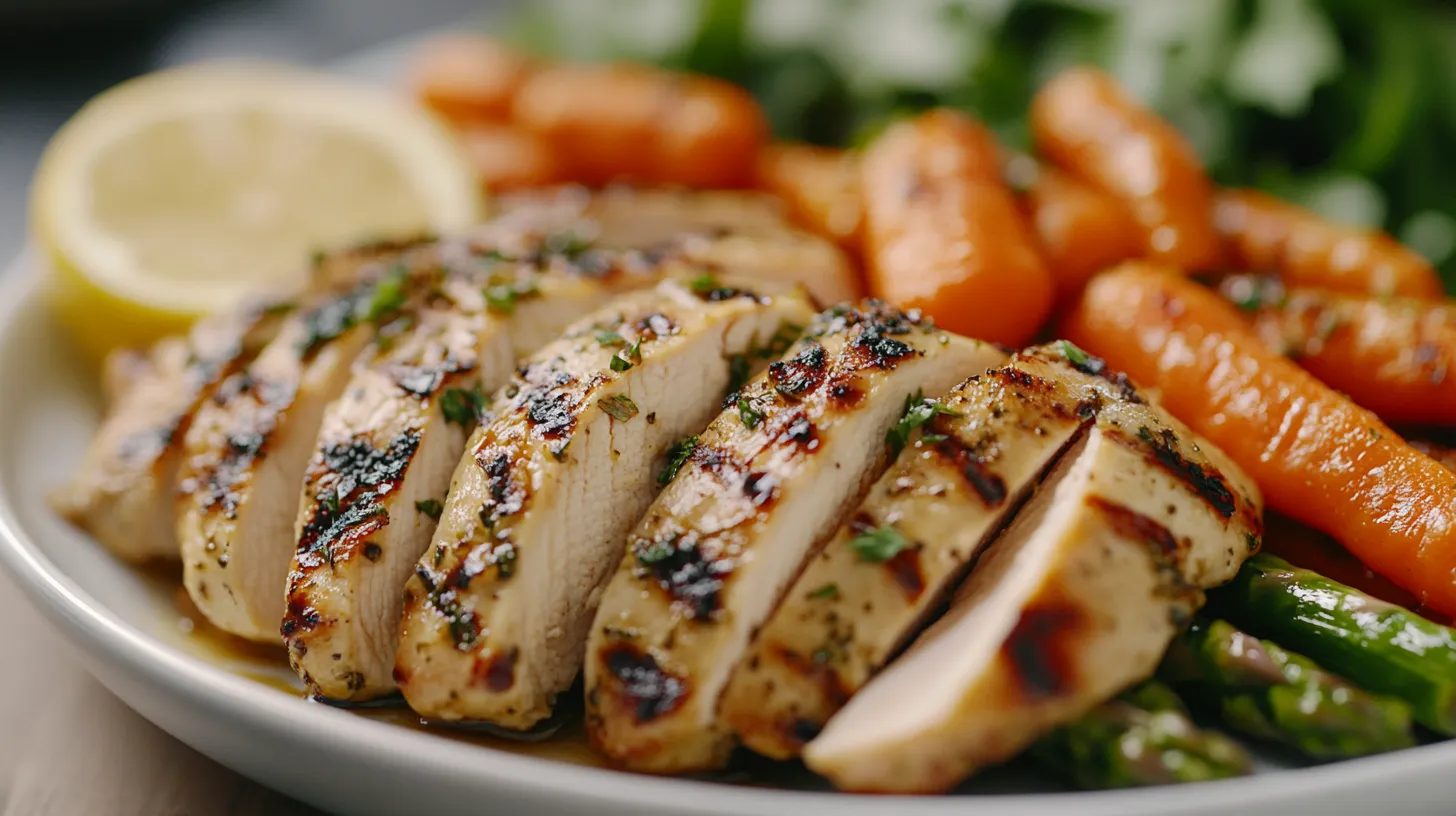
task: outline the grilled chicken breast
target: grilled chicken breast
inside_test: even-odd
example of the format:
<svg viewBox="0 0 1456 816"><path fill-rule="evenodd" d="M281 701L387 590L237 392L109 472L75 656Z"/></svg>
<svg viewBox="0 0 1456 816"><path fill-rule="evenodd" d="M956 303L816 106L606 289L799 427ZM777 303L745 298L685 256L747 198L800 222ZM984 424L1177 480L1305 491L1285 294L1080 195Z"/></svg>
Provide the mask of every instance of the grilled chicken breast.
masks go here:
<svg viewBox="0 0 1456 816"><path fill-rule="evenodd" d="M857 299L863 294L862 285L845 255L834 244L789 226L779 201L761 193L734 191L639 190L613 187L595 194L577 186L549 190L521 192L502 197L500 223L508 227L515 224L548 224L555 229L587 236L604 248L670 247L692 261L726 273L802 284L820 307Z"/></svg>
<svg viewBox="0 0 1456 816"><path fill-rule="evenodd" d="M587 722L592 742L620 765L658 773L714 768L725 759L732 740L718 718L719 696L754 631L767 617L813 547L827 536L884 467L889 455L882 439L903 413L907 398L921 389L937 392L999 360L1001 352L977 342L949 336L878 301L869 301L861 308L838 307L820 315L791 352L727 401L727 408L692 445L677 475L628 539L629 550L607 589L592 630L586 658Z"/></svg>
<svg viewBox="0 0 1456 816"><path fill-rule="evenodd" d="M173 530L173 496L184 437L200 403L225 379L245 363L278 328L280 315L288 306L282 302L254 306L202 320L186 336L163 339L145 354L123 352L108 359L107 413L71 482L51 493L50 502L55 510L121 558L134 562L177 557L177 539Z"/></svg>
<svg viewBox="0 0 1456 816"><path fill-rule="evenodd" d="M474 435L456 474L436 537L407 587L396 674L408 702L422 716L445 719L478 719L517 729L529 728L550 715L556 696L570 686L580 670L583 647L602 587L621 559L624 539L654 497L661 456L681 437L704 426L717 411L746 355L779 342L784 348L814 314L806 295L779 285L708 279L666 281L654 291L625 296L578 322L562 337L531 357L499 397L490 421Z"/></svg>
<svg viewBox="0 0 1456 816"><path fill-rule="evenodd" d="M749 749L774 758L791 758L868 679L914 636L960 582L983 545L1018 507L1052 462L1094 418L1106 401L1136 397L1124 383L1071 370L1057 346L1018 353L1007 364L968 379L938 402L915 409L926 424L835 536L810 562L757 637L724 693L722 717ZM1028 390L1027 377L1046 386Z"/></svg>
<svg viewBox="0 0 1456 816"><path fill-rule="evenodd" d="M1074 719L1154 670L1171 637L1202 600L1201 588L1227 581L1259 542L1261 507L1256 487L1233 464L1160 409L1137 399L1109 400L1002 535L988 549L957 594L950 611L916 641L912 648L860 691L802 751L807 765L844 789L886 792L936 792L953 787L977 768L1008 759L1050 729ZM1028 396L1049 386L1045 378L1026 376L1020 391ZM1077 354L1084 366L1100 367L1100 361Z"/></svg>

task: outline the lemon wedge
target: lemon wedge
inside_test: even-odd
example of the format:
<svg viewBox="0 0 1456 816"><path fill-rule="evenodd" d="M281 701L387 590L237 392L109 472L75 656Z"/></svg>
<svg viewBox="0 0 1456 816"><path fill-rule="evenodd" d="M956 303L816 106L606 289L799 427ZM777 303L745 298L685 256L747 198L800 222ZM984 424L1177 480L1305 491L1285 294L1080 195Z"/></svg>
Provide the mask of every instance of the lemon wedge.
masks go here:
<svg viewBox="0 0 1456 816"><path fill-rule="evenodd" d="M255 291L301 286L311 251L376 237L459 230L477 221L483 204L468 162L451 133L430 114L385 90L282 65L237 62L205 64L161 72L124 83L90 101L52 139L38 167L31 192L31 229L50 269L50 298L62 325L89 357L99 360L111 348L140 345L181 329L198 316L239 302Z"/></svg>

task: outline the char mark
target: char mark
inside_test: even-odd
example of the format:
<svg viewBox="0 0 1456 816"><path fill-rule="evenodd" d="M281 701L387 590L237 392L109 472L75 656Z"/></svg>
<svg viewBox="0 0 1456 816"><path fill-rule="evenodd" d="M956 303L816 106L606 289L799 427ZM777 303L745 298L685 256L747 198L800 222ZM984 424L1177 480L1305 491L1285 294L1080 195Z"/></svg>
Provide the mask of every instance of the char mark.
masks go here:
<svg viewBox="0 0 1456 816"><path fill-rule="evenodd" d="M548 387L536 387L523 395L526 408L526 418L536 431L545 439L559 440L569 436L576 423L580 400L577 396L565 391L558 391ZM567 383L558 383L558 385L570 384L569 378Z"/></svg>
<svg viewBox="0 0 1456 816"><path fill-rule="evenodd" d="M759 471L755 471L746 475L743 486L743 490L755 507L763 508L770 505L777 499L779 480L771 474Z"/></svg>
<svg viewBox="0 0 1456 816"><path fill-rule="evenodd" d="M412 430L395 437L387 448L380 450L365 437L355 435L347 443L331 445L319 454L310 465L306 483L316 490L310 517L301 530L297 552L315 557L299 560L302 566L316 566L325 561L331 564L351 555L353 550L366 544L367 538L388 524L388 515L383 505L383 498L398 487L418 447L421 434Z"/></svg>
<svg viewBox="0 0 1456 816"><path fill-rule="evenodd" d="M933 446L935 453L962 473L970 487L988 508L998 507L1005 503L1008 497L1008 489L1003 479L991 469L992 460L981 454L977 453L954 436L948 435Z"/></svg>
<svg viewBox="0 0 1456 816"><path fill-rule="evenodd" d="M900 361L920 354L914 347L892 336L908 332L909 328L901 322L881 318L864 325L850 345L854 357L852 365L855 369L868 368L892 370Z"/></svg>
<svg viewBox="0 0 1456 816"><path fill-rule="evenodd" d="M648 341L670 336L678 333L680 327L668 316L661 313L653 313L642 318L635 323L634 328L639 338Z"/></svg>
<svg viewBox="0 0 1456 816"><path fill-rule="evenodd" d="M1084 612L1073 606L1051 604L1025 608L1001 649L1018 680L1024 696L1035 700L1057 697L1069 693L1074 688L1075 680L1071 654L1075 641L1087 624Z"/></svg>
<svg viewBox="0 0 1456 816"><path fill-rule="evenodd" d="M1185 458L1178 449L1178 438L1171 429L1160 429L1155 432L1146 426L1140 426L1138 433L1139 439L1150 447L1153 460L1174 476L1187 484L1224 519L1230 518L1236 510L1236 500L1221 474L1211 466L1206 467Z"/></svg>
<svg viewBox="0 0 1456 816"><path fill-rule="evenodd" d="M672 533L653 540L641 539L634 544L634 554L639 565L676 603L681 605L689 618L705 621L712 620L721 608L721 594L726 577L733 571L732 559L713 558L700 547L695 537Z"/></svg>
<svg viewBox="0 0 1456 816"><path fill-rule="evenodd" d="M883 564L898 585L905 593L909 601L915 602L925 590L925 584L921 565L920 548L912 546L902 549Z"/></svg>
<svg viewBox="0 0 1456 816"><path fill-rule="evenodd" d="M307 594L296 592L290 592L287 601L286 611L280 629L281 635L286 639L298 634L310 633L319 628L323 621L321 614L310 604Z"/></svg>
<svg viewBox="0 0 1456 816"><path fill-rule="evenodd" d="M784 396L795 399L801 398L804 394L818 387L825 379L827 367L827 356L823 346L815 342L809 342L790 360L775 362L769 366L768 378L778 392Z"/></svg>
<svg viewBox="0 0 1456 816"><path fill-rule="evenodd" d="M516 479L509 452L496 449L489 448L477 454L476 463L484 472L486 479L486 495L479 514L482 522L488 529L493 528L498 520L521 512L528 496L528 491L525 479Z"/></svg>
<svg viewBox="0 0 1456 816"><path fill-rule="evenodd" d="M1195 600L1193 604L1175 604L1174 613L1175 619L1184 614L1191 614L1197 606L1196 600L1201 598L1201 591L1185 579L1183 567L1191 544L1191 540L1176 538L1169 529L1160 523L1126 506L1094 495L1088 498L1088 505L1097 512L1108 527L1121 537L1144 545L1157 570L1162 583L1161 589L1164 596L1176 600Z"/></svg>
<svg viewBox="0 0 1456 816"><path fill-rule="evenodd" d="M632 709L637 724L646 724L672 712L680 707L688 695L688 685L686 680L664 670L653 657L632 644L618 641L605 649L604 664L616 696L624 706Z"/></svg>
<svg viewBox="0 0 1456 816"><path fill-rule="evenodd" d="M503 693L508 691L514 686L515 676L515 667L519 654L519 649L514 647L504 653L496 652L486 657L477 657L473 669L473 681L485 686L490 692Z"/></svg>
<svg viewBox="0 0 1456 816"><path fill-rule="evenodd" d="M839 410L847 410L855 407L863 401L865 395L857 383L857 378L836 375L832 380L828 390L828 394L831 404Z"/></svg>

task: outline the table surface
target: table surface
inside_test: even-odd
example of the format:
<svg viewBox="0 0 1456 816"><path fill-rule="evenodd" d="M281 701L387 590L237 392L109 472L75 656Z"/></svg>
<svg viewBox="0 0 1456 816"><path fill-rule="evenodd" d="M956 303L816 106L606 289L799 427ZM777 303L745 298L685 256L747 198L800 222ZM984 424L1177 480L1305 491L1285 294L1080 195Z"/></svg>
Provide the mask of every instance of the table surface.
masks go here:
<svg viewBox="0 0 1456 816"><path fill-rule="evenodd" d="M205 57L251 55L321 64L387 39L449 24L486 10L483 0L265 0L207 3L170 1L167 10L78 29L75 22L41 31L23 29L7 18L0 27L0 260L18 253L24 234L25 192L33 167L49 135L92 94L124 79L155 68ZM55 630L31 609L6 575L0 572L0 651L6 671L0 671L0 816L205 816L211 814L289 816L317 811L236 775L171 738L125 707L79 666Z"/></svg>

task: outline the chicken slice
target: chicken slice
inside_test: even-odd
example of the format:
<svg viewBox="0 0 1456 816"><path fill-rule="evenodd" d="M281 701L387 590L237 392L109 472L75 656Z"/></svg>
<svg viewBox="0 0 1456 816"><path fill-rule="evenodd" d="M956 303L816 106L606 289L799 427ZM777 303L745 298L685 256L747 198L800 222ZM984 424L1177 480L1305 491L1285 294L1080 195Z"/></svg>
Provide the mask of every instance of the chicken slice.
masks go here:
<svg viewBox="0 0 1456 816"><path fill-rule="evenodd" d="M546 224L557 230L594 238L605 248L671 246L691 260L733 274L802 284L821 307L858 299L864 290L847 257L833 244L789 225L779 201L763 193L734 191L638 190L621 186L594 193L579 187L565 187L547 190L521 192L502 197L500 223L508 227L519 223Z"/></svg>
<svg viewBox="0 0 1456 816"><path fill-rule="evenodd" d="M532 356L498 398L492 417L473 437L456 473L436 537L407 587L396 674L411 706L424 717L481 720L523 730L550 716L555 699L577 676L588 630L604 583L619 563L626 535L653 500L661 457L683 435L702 428L718 411L742 356L780 341L783 348L814 315L806 295L794 287L723 280L666 281L655 290L623 297L575 324L563 337Z"/></svg>
<svg viewBox="0 0 1456 816"><path fill-rule="evenodd" d="M978 768L1010 758L1047 731L1076 718L1153 671L1172 636L1202 602L1202 588L1227 581L1260 541L1261 501L1253 483L1227 459L1157 407L1138 401L1109 401L1003 533L985 553L957 594L949 612L916 640L912 647L853 697L802 752L808 766L842 788L860 791L919 793L949 790ZM1084 364L1101 362L1078 354Z"/></svg>
<svg viewBox="0 0 1456 816"><path fill-rule="evenodd" d="M594 744L620 765L658 773L709 769L723 762L733 741L718 717L719 696L755 629L766 619L814 546L828 536L888 462L887 432L902 416L908 397L922 389L937 392L1002 358L995 348L939 332L914 313L905 314L875 300L858 308L838 307L821 314L790 354L729 399L726 409L694 443L679 472L628 539L629 549L607 589L592 629L586 661L588 731Z"/></svg>

